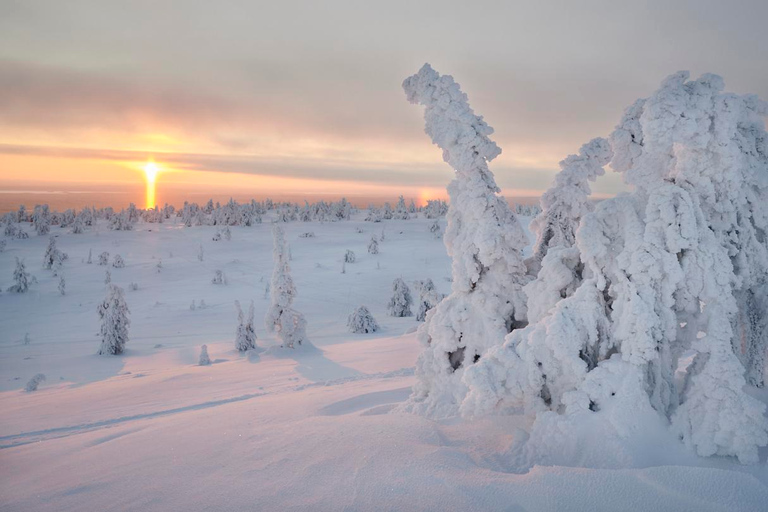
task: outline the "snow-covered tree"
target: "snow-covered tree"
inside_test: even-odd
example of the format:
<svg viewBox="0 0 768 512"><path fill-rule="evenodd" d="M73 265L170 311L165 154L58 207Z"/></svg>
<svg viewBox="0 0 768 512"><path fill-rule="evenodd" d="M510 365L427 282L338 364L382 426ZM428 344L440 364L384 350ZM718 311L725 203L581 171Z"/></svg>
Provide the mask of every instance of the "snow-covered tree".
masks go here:
<svg viewBox="0 0 768 512"><path fill-rule="evenodd" d="M379 331L380 327L366 306L358 306L348 318L347 326L350 332L355 333L371 333Z"/></svg>
<svg viewBox="0 0 768 512"><path fill-rule="evenodd" d="M58 285L58 289L61 295L66 295L66 286L65 277L61 274L60 279Z"/></svg>
<svg viewBox="0 0 768 512"><path fill-rule="evenodd" d="M410 289L402 278L396 278L393 283L393 295L388 304L388 310L390 315L394 317L408 317L412 316L411 306L413 301Z"/></svg>
<svg viewBox="0 0 768 512"><path fill-rule="evenodd" d="M410 218L409 212L406 206L405 201L403 196L401 195L398 200L393 216L394 219L402 220L406 220Z"/></svg>
<svg viewBox="0 0 768 512"><path fill-rule="evenodd" d="M36 282L35 277L26 272L26 268L23 260L20 260L17 256L16 261L16 266L13 275L14 284L6 290L9 292L16 293L24 293L28 291L30 285Z"/></svg>
<svg viewBox="0 0 768 512"><path fill-rule="evenodd" d="M125 264L124 260L121 255L117 254L116 254L113 259L112 267L117 268L124 268Z"/></svg>
<svg viewBox="0 0 768 512"><path fill-rule="evenodd" d="M101 345L98 354L103 355L116 355L122 353L128 340L128 328L130 324L129 316L130 312L124 297L123 290L119 286L109 284L107 291L107 295L103 302L99 304L97 310L101 323L100 333L101 341Z"/></svg>
<svg viewBox="0 0 768 512"><path fill-rule="evenodd" d="M108 228L112 230L124 231L128 231L133 230L134 226L135 219L132 218L132 214L130 210L128 211L123 210L121 213L113 215L109 220Z"/></svg>
<svg viewBox="0 0 768 512"><path fill-rule="evenodd" d="M98 260L98 265L101 266L105 266L109 264L109 260L110 256L109 252L104 251L99 255Z"/></svg>
<svg viewBox="0 0 768 512"><path fill-rule="evenodd" d="M416 320L421 322L425 321L427 312L437 306L444 297L438 293L432 280L427 278L424 282L418 283L417 289L419 293L419 299Z"/></svg>
<svg viewBox="0 0 768 512"><path fill-rule="evenodd" d="M768 189L765 143L768 139L759 114L768 110L753 97L722 93L722 79L710 74L689 82L687 73L678 73L666 79L650 98L633 103L610 138L614 154L611 165L635 191L599 203L593 212L583 215L574 247L549 247L537 280L528 287L530 325L509 335L505 345L491 351L463 377L470 390L461 408L467 414L523 407L535 416L531 438L542 450L557 432L580 430L579 425L601 426L600 438L621 438L649 423L643 417L670 422L674 431L701 455L733 455L745 463L757 461L757 447L768 445L768 423L764 416L765 406L745 392L745 370L737 354L742 351L749 360L751 338L742 338L733 328L739 325L739 295L752 277L758 289L766 269L766 239L761 234L766 219L765 194ZM679 387L676 377L679 356L690 349L696 353ZM572 268L579 259L584 266L584 280L573 285ZM568 286L576 287L560 299L560 290Z"/></svg>
<svg viewBox="0 0 768 512"><path fill-rule="evenodd" d="M254 319L254 305L252 300L249 308L248 317L246 318L238 300L236 300L235 305L238 315L238 326L236 334L235 344L237 351L244 352L256 348L256 341L257 337L255 332Z"/></svg>
<svg viewBox="0 0 768 512"><path fill-rule="evenodd" d="M502 152L488 136L494 132L469 106L466 96L450 76L441 76L426 63L419 72L404 81L403 87L410 102L425 105L425 131L443 151L443 158L457 173L448 190L451 199L444 242L452 261L452 293L437 306L420 329L418 336L424 348L417 362L417 382L408 407L413 410L439 416L455 414L466 393L466 387L461 380L465 369L480 359L487 350L502 343L505 335L526 323L526 304L522 287L529 281L521 251L527 244L525 233L508 204L501 195L487 164Z"/></svg>
<svg viewBox="0 0 768 512"><path fill-rule="evenodd" d="M106 269L104 282L106 285L110 285L111 281L111 273L108 269L107 271Z"/></svg>
<svg viewBox="0 0 768 512"><path fill-rule="evenodd" d="M92 249L89 249L89 252L88 257L86 261L87 264L92 264Z"/></svg>
<svg viewBox="0 0 768 512"><path fill-rule="evenodd" d="M608 139L596 138L581 147L578 155L570 155L560 163L561 170L556 176L553 184L541 197L542 210L531 223L531 230L537 237L534 245L533 260L537 271L549 247L570 247L574 245L576 230L582 217L593 209L589 197L591 190L589 183L604 174L604 166L608 164L613 155Z"/></svg>
<svg viewBox="0 0 768 512"><path fill-rule="evenodd" d="M36 391L41 383L46 380L46 376L42 373L38 373L29 380L25 387L25 391L32 392Z"/></svg>
<svg viewBox="0 0 768 512"><path fill-rule="evenodd" d="M356 261L356 257L355 253L351 250L347 250L344 257L344 263L353 263Z"/></svg>
<svg viewBox="0 0 768 512"><path fill-rule="evenodd" d="M266 329L270 332L276 332L282 341L284 347L293 348L297 345L304 345L309 343L306 333L306 321L303 315L292 308L293 301L297 295L297 291L290 274L288 251L283 230L275 223L272 230L273 234L273 251L274 267L270 287L271 304L265 318Z"/></svg>
<svg viewBox="0 0 768 512"><path fill-rule="evenodd" d="M211 365L211 361L208 352L207 347L204 343L201 347L201 351L200 353L198 365L200 366L204 366Z"/></svg>
<svg viewBox="0 0 768 512"><path fill-rule="evenodd" d="M370 240L368 246L368 253L373 254L378 254L379 252L379 246L378 241L375 235L373 235Z"/></svg>
<svg viewBox="0 0 768 512"><path fill-rule="evenodd" d="M202 244L199 247L198 256L198 260L202 262L203 260L204 262L204 252Z"/></svg>
<svg viewBox="0 0 768 512"><path fill-rule="evenodd" d="M48 269L52 269L57 263L60 264L67 259L68 256L57 248L56 238L54 236L50 236L48 245L43 258L43 268Z"/></svg>
<svg viewBox="0 0 768 512"><path fill-rule="evenodd" d="M439 219L436 219L430 226L429 230L433 235L435 238L439 239L442 235L442 230L439 223Z"/></svg>
<svg viewBox="0 0 768 512"><path fill-rule="evenodd" d="M155 267L157 273L161 273L161 272L163 268L162 260L160 258L157 263Z"/></svg>
<svg viewBox="0 0 768 512"><path fill-rule="evenodd" d="M212 284L216 284L220 285L222 284L226 285L227 284L227 280L226 276L222 270L216 270L215 273L214 277L212 279Z"/></svg>
<svg viewBox="0 0 768 512"><path fill-rule="evenodd" d="M35 207L32 219L33 225L35 230L38 235L44 235L49 233L50 229L50 213L48 204L34 206Z"/></svg>

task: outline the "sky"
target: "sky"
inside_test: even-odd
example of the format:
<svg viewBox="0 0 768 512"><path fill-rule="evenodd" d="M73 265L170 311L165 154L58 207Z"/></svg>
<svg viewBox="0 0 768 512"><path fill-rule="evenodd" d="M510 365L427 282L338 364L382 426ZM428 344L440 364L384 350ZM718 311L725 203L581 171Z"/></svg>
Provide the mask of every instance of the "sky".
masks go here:
<svg viewBox="0 0 768 512"><path fill-rule="evenodd" d="M628 104L651 93L664 77L680 69L724 75L728 90L768 97L768 4L765 0L632 2L399 1L155 1L0 0L0 192L70 189L142 191L144 164L151 159L158 165L158 202L176 193L221 194L394 197L400 194L420 199L442 196L453 173L423 131L422 109L407 102L400 83L428 61L439 72L452 75L469 96L471 106L497 131L492 137L504 151L491 165L505 196L537 196L549 185L561 159L595 136L608 136ZM624 188L619 177L610 172L593 187L597 195L610 195Z"/></svg>

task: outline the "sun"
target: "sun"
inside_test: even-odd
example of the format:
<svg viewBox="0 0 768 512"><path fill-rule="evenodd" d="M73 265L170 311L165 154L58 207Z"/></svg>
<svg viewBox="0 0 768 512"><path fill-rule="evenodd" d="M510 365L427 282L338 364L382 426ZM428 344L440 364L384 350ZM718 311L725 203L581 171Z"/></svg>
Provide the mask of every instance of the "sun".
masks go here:
<svg viewBox="0 0 768 512"><path fill-rule="evenodd" d="M150 209L156 207L156 180L159 169L158 165L154 161L150 161L145 164L143 168L146 180L146 195L145 208Z"/></svg>

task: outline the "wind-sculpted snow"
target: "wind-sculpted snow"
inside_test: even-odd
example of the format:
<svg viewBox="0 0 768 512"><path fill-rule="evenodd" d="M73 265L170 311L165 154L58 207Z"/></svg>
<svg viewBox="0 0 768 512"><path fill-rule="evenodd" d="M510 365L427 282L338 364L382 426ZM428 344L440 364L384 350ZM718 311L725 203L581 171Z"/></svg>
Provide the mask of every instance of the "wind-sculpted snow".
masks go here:
<svg viewBox="0 0 768 512"><path fill-rule="evenodd" d="M419 72L404 81L403 88L410 103L425 105L425 132L443 151L443 158L456 172L456 176L449 186L450 204L444 241L452 262L452 293L427 314L425 325L419 329L419 338L425 348L417 364L418 382L408 406L413 410L440 416L456 413L466 391L461 379L465 369L480 359L487 350L502 342L504 336L526 320L525 297L521 287L529 280L521 251L527 244L526 236L516 217L502 197L487 164L502 152L489 137L494 130L470 109L466 96L450 76L441 76L426 63Z"/></svg>
<svg viewBox="0 0 768 512"><path fill-rule="evenodd" d="M581 216L573 250L564 229L554 236L547 217L562 196L585 199L583 186L590 175L597 175L610 152L603 147L594 163L584 162L579 183L566 183L574 168L566 164L552 191L563 185L564 193L544 196L542 213L532 225L539 231L539 253L545 253L537 279L526 287L530 325L509 335L504 346L493 349L463 376L469 392L461 410L469 416L501 409L523 408L535 417L530 449L552 437L543 432L572 430L603 416L619 439L648 421L640 417L650 414L663 418L698 455L731 455L746 463L758 461L758 447L768 444L765 406L745 392L745 364L750 384L762 386L766 344L765 295L768 245L765 206L768 202L768 163L764 125L765 104L754 97L723 93L723 80L711 74L689 82L687 72L669 76L649 99L636 102L627 111L610 139L613 150L612 166L636 190L601 202L592 213L569 213L571 220ZM696 354L681 383L675 378L679 358L689 349ZM561 240L541 250L542 241Z"/></svg>

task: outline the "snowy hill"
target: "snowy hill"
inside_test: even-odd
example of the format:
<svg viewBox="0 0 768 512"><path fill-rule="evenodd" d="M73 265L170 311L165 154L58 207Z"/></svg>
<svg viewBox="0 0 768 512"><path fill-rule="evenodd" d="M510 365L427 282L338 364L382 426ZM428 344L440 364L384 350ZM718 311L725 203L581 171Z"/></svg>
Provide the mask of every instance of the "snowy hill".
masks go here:
<svg viewBox="0 0 768 512"><path fill-rule="evenodd" d="M16 257L24 258L28 269L39 281L27 294L0 294L0 409L0 510L399 510L764 510L768 499L768 472L763 451L758 466L740 466L733 459L697 458L670 434L655 450L630 459L623 468L609 468L597 453L582 453L578 467L546 466L527 467L515 460L515 448L526 438L519 417L490 416L479 420L434 420L393 410L410 395L416 356L422 351L413 331L419 324L414 317L394 318L386 313L394 279L401 277L411 288L416 280L432 279L440 293L449 292L450 263L441 240L430 234L431 219L371 223L358 220L332 223L284 223L298 297L294 306L307 316L309 338L318 349L238 354L233 343L238 320L233 300L255 305L257 344L264 348L278 343L262 324L269 302L264 295L272 268L272 240L269 224L231 228L232 240L212 241L216 227L139 223L134 231L109 231L103 223L79 236L54 227L58 248L70 255L60 271L66 277L66 296L58 293L59 278L41 267L48 236L10 241L0 257L0 285L9 287ZM105 271L123 289L131 313L130 337L122 356L99 356L97 305L105 296ZM367 307L383 330L372 334L350 334L346 318L361 304ZM36 392L24 392L25 383L39 372L47 377ZM213 365L197 366L200 347L206 343ZM372 234L382 236L378 255L366 252ZM224 272L228 284L212 284L216 269ZM109 251L110 266L97 265L97 255ZM356 252L356 262L342 265L346 249ZM111 267L115 253L125 259L125 268ZM85 263L92 250L93 264Z"/></svg>

